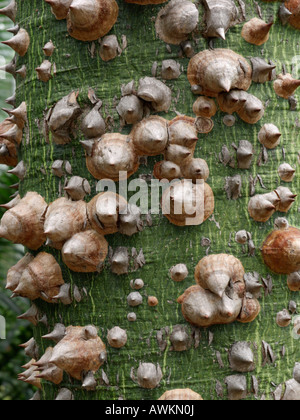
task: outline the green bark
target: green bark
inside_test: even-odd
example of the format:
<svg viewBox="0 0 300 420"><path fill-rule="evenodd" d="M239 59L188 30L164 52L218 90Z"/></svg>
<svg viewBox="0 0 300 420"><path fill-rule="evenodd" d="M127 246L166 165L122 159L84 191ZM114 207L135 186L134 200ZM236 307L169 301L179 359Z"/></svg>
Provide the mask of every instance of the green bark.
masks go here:
<svg viewBox="0 0 300 420"><path fill-rule="evenodd" d="M211 170L209 181L216 197L215 220L205 222L202 226L181 228L172 225L162 215L153 217L153 226L130 238L118 234L106 237L111 247L124 246L143 250L147 264L135 273L119 277L112 274L107 266L100 275L85 275L69 272L62 262L60 253L47 248L61 264L65 281L87 289L88 298L79 304L73 304L69 307L38 302L39 309L48 316L50 330L59 321L68 326L93 324L99 327L102 339L106 342L107 330L117 325L128 331L128 344L120 351L108 347L108 362L102 367L109 379L109 386L100 385L95 393L82 391L79 383L65 378L63 385L73 391L76 399L157 399L167 390L186 387L200 393L204 399L218 399L215 389L217 379L222 383L226 400L224 378L232 373L229 367L226 350L236 341L251 341L257 344L258 363L254 374L260 381L259 397L264 393L269 400L274 389L272 383L279 384L291 378L294 364L300 358L299 341L292 338L292 327L281 329L275 323L276 313L286 307L291 299L300 303L299 295L288 290L285 276L272 275L274 282L274 292L261 300L262 310L260 315L253 323L244 325L238 323L202 330L199 347L182 353L171 352L169 347L161 353L155 336L158 330L178 324L186 325L176 300L184 290L195 283L193 276L195 266L206 254L207 249L201 246L201 240L204 236L212 241L208 254L229 253L241 259L247 272L258 271L264 278L269 273L262 261L259 249L264 239L272 229L275 216L266 224L255 223L249 216L247 209L249 198L249 176L261 175L268 192L280 184L277 172L278 166L284 161L282 147L270 152L268 164L257 166L260 149L257 134L264 123L275 123L280 129L287 162L296 166L299 147L299 112L290 112L288 101L276 97L270 82L263 85L253 84L249 91L268 103L264 119L253 126L238 120L234 127L228 129L223 123L224 114L219 111L214 119L215 129L208 135L201 135L195 155L206 160ZM79 42L67 35L66 22L56 20L47 4L43 0L18 1L18 21L30 34L31 42L27 56L18 59L18 66L27 65L27 76L25 80L17 79L17 105L26 100L28 111L28 124L20 154L27 167L27 175L21 186L22 197L27 191L38 191L49 203L59 197L59 180L51 174L51 165L55 159L70 160L74 175L84 176L91 181L92 193L88 200L96 194L96 183L87 170L79 133L69 145L59 146L45 140L42 128L44 113L64 96L78 89L81 107L87 103L88 88L92 87L103 101L105 116L113 116L115 133L120 130L114 97L119 98L121 85L151 74L152 63L169 57L179 61L185 70L177 81L166 83L172 87L174 100L170 112L163 117L173 119L176 111L193 117L192 106L196 98L191 92L186 75L188 59L178 57L179 47L175 46L168 51L165 44L156 38L153 18L162 6L141 7L118 0L120 8L119 18L111 33L116 34L120 42L123 34L127 36L128 46L121 56L106 64L98 56L99 44ZM259 56L276 61L279 74L284 64L290 72L293 58L299 54L299 33L288 26L283 27L277 18L278 3L260 3L266 21L273 15L276 21L269 42L261 48L247 44L240 36L241 24L230 30L225 41L215 40L215 47L230 48L246 57ZM256 156L250 171L242 171L222 166L218 157L224 143L230 150L232 142L237 143L244 138L254 143ZM163 373L163 379L159 388L152 391L139 388L130 378L131 367L137 368L140 362L160 363ZM142 292L145 297L143 305L135 310L138 320L133 324L127 321L128 307L126 298L131 291L130 280L134 278L142 278L146 285ZM42 48L51 39L57 49L50 60L56 64L57 74L49 83L38 82L35 70L45 59ZM229 201L224 190L225 177L241 174L243 181L242 197L236 201ZM249 257L234 240L234 233L242 229L251 232L257 249L255 257ZM190 274L183 283L175 283L167 276L170 266L181 262L187 264ZM261 345L263 339L271 345L277 357L276 364L262 366ZM41 323L33 332L43 351L52 343L40 338L49 331ZM141 165L139 172L131 178L136 178L142 174L151 174L154 164L162 158L148 158L148 166ZM45 382L42 393L43 399L53 399L57 393L57 387ZM299 215L296 202L288 216L291 225L299 225ZM247 0L247 18L257 16L256 2ZM156 295L160 302L157 308L148 308L146 295ZM196 52L208 48L207 42L199 35L195 44ZM291 188L296 193L300 186L299 169L297 165L297 174ZM225 367L221 368L217 361L217 351L221 354ZM214 334L214 342L208 345L209 331ZM284 345L286 349L285 358L279 354ZM265 192L258 183L256 193ZM129 133L127 126L121 133ZM90 54L95 46L95 55ZM250 393L248 399L255 399Z"/></svg>

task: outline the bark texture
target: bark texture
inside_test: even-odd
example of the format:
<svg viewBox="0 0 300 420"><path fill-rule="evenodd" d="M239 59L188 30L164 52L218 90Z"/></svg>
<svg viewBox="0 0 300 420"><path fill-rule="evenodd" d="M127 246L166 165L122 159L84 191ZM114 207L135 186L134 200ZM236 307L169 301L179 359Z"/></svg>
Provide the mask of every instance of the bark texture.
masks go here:
<svg viewBox="0 0 300 420"><path fill-rule="evenodd" d="M176 300L188 287L195 284L194 270L199 260L207 254L230 253L241 260L247 272L256 271L265 279L269 273L262 260L259 248L273 227L277 213L265 224L257 223L250 219L247 208L250 197L251 177L261 176L262 183L256 183L256 193L263 193L274 190L280 183L277 170L284 161L297 167L297 174L290 188L295 192L300 191L299 163L299 104L296 112L290 112L288 101L275 96L271 82L262 85L253 83L250 92L267 104L265 116L257 125L249 125L238 119L233 128L223 124L224 113L219 111L214 118L215 127L209 135L200 135L195 155L206 160L212 172L208 181L214 192L216 200L214 217L199 227L175 227L162 215L153 217L153 224L131 238L118 234L106 236L111 248L124 246L144 253L146 265L138 270L122 276L113 275L107 265L100 275L82 275L69 271L62 262L60 253L44 246L44 250L53 254L61 265L65 281L86 289L88 295L81 303L68 306L37 303L41 312L47 314L49 330L41 323L35 328L34 333L42 353L52 342L40 339L60 321L66 325L81 326L93 324L100 328L99 334L107 345L107 331L116 326L127 330L128 341L125 347L119 350L108 346L108 360L98 375L105 378L95 392L82 391L80 383L65 377L62 387L71 389L76 399L158 399L165 391L177 388L189 388L201 394L204 399L227 399L225 378L231 374L227 351L237 340L257 343L257 362L255 371L246 375L250 388L251 376L255 375L259 381L258 397L272 398L273 387L291 378L294 365L300 358L299 342L292 335L292 327L281 329L276 325L276 314L294 300L300 305L300 295L290 292L286 284L286 276L271 275L275 284L272 293L263 297L261 314L253 323L245 325L237 323L200 330L200 342L195 341L189 350L182 352L171 351L170 340L162 351L156 339L157 332L166 327L171 330L176 325L186 325L192 335L192 329L185 321ZM49 203L59 197L63 181L52 175L51 166L56 159L69 160L73 174L87 178L93 189L88 201L96 194L96 181L87 171L83 149L79 141L84 139L78 133L70 144L58 147L43 133L43 120L48 109L73 90L79 90L78 100L83 109L88 103L88 90L92 87L103 102L103 115L111 124L109 132L129 133L130 127L121 128L116 106L121 96L121 85L150 75L153 64L156 60L159 66L164 59L176 59L184 70L178 80L166 82L174 94L170 113L161 115L171 120L178 112L193 117L193 104L197 98L191 91L186 74L189 58L179 58L180 47L174 45L169 48L156 37L154 19L163 5L141 7L118 0L120 11L118 21L110 33L117 35L120 44L126 35L128 45L119 58L107 63L100 59L98 42L80 42L68 36L66 22L56 20L47 3L42 0L18 1L17 22L30 33L31 42L27 55L17 60L18 68L26 63L27 75L25 80L17 78L17 106L23 101L27 102L28 120L20 155L27 167L27 174L20 191L23 197L27 191L37 191ZM240 34L243 25L238 25L229 30L226 41L215 40L214 47L229 48L248 58L259 56L276 62L278 74L284 64L289 73L299 61L299 33L289 26L282 26L277 19L278 3L260 3L264 20L273 16L276 22L271 32L270 40L262 48L245 43ZM248 140L254 145L255 158L250 170L234 169L221 163L218 157L224 144L233 152L232 143L238 144L240 140ZM160 364L163 376L160 386L153 390L141 389L131 378L131 368L137 369L140 362ZM260 157L261 147L257 135L264 123L274 123L282 132L282 146L268 153L269 159L265 164ZM49 60L56 65L56 75L47 83L38 80L36 70L45 59L42 48L51 39L57 48ZM127 305L127 296L132 292L130 280L141 277L146 284L141 292L145 302L136 309L137 322L129 322L126 315L133 310ZM239 200L228 200L225 189L225 177L231 177L239 174L242 178L242 192ZM254 257L249 256L247 250L235 242L235 233L244 229L250 232L257 250ZM176 283L169 278L169 269L177 263L186 263L190 274L184 282ZM149 159L132 178L151 175L155 164L161 157ZM264 364L262 353L262 340L270 344L276 357L276 362ZM59 388L49 383L43 383L42 399L54 399ZM247 20L258 15L256 1L246 0ZM299 227L298 207L296 202L288 215L289 224ZM209 48L207 41L199 35L193 42L196 52ZM151 307L147 305L147 296L157 296L159 306ZM222 384L223 392L216 391L217 380ZM206 247L203 238L209 238L211 245ZM249 392L247 399L255 399L254 394ZM285 346L285 357L280 353Z"/></svg>

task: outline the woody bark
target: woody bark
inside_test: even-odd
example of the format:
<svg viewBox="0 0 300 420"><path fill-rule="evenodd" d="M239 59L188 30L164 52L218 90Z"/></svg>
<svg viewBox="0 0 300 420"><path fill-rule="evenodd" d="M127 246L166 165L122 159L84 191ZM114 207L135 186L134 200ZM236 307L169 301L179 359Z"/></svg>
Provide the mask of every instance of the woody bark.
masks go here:
<svg viewBox="0 0 300 420"><path fill-rule="evenodd" d="M261 258L260 247L272 229L277 215L264 224L253 222L247 211L252 182L257 176L256 194L274 190L280 184L277 169L284 161L298 167L299 139L299 104L293 113L288 101L276 96L271 83L261 84L253 83L249 92L261 99L266 106L265 117L255 125L249 125L238 118L233 128L223 124L224 113L218 111L214 118L214 129L208 135L200 135L194 156L206 160L210 169L208 183L214 191L216 202L214 216L200 226L176 227L161 215L152 215L152 223L145 222L144 230L130 238L120 234L106 236L111 248L127 247L131 256L143 252L146 264L141 267L135 266L133 257L129 274L120 276L114 275L107 264L101 274L81 274L72 272L63 264L60 252L48 247L41 249L52 254L61 266L65 282L86 290L86 297L79 303L74 302L69 306L48 304L41 301L36 302L41 314L46 314L49 327L39 323L33 332L39 345L41 356L51 343L40 338L54 329L55 324L62 323L67 326L96 325L99 329L99 334L107 346L108 358L100 370L97 391L83 391L80 382L65 377L63 383L58 387L48 382L43 383L42 399L54 400L61 386L70 389L78 400L105 400L122 398L126 400L158 399L165 391L178 388L190 388L207 400L227 399L225 378L233 373L229 365L227 350L237 341L250 341L257 347L256 371L245 375L250 385L252 374L259 380L258 394L254 395L249 384L248 399L265 397L270 400L275 386L291 378L294 365L300 359L299 342L292 336L292 327L280 329L276 324L276 315L292 300L300 304L299 294L288 291L286 277L270 273ZM68 35L65 21L56 21L48 4L42 0L18 1L17 22L28 31L31 41L27 55L17 58L17 67L27 66L27 78L17 77L17 106L26 100L28 117L19 157L27 167L26 177L20 186L21 197L31 190L40 193L49 204L63 194L64 180L54 176L51 170L52 163L58 159L71 162L72 174L88 179L93 190L86 200L90 201L96 194L97 182L87 170L84 151L80 143L84 139L79 130L75 130L72 142L62 146L54 144L44 130L46 112L62 98L74 91L79 91L78 101L83 110L89 103L88 92L92 88L103 102L102 114L106 121L106 131L129 134L131 127L121 125L116 107L121 96L121 86L152 74L153 64L158 63L158 76L163 59L173 59L179 62L183 72L177 80L165 82L172 90L172 105L169 112L159 114L170 120L181 114L193 117L193 104L197 98L191 91L187 76L188 58L184 57L179 46L168 46L155 35L155 18L163 5L138 6L118 0L120 10L118 21L110 33L116 35L124 49L121 55L112 61L104 62L99 55L99 42L80 42ZM261 282L271 275L274 289L267 291L260 301L262 308L260 315L254 322L246 325L238 323L216 326L198 331L193 330L184 319L177 299L189 287L195 284L194 271L197 264L206 254L229 253L240 259L247 272L259 272ZM283 26L277 19L278 3L259 2L263 19L267 21L274 15L275 23L268 42L262 47L248 44L241 37L242 24L238 24L227 33L226 40L214 39L214 48L229 48L246 58L259 57L276 62L278 74L284 66L299 78L296 67L299 60L299 32L289 26ZM255 157L250 170L234 168L219 160L224 145L235 155L233 144L238 145L240 140L247 140L254 145ZM163 375L159 387L152 390L143 389L132 381L131 368L136 370L141 362L159 364ZM193 339L191 348L183 352L172 351L169 339L157 340L157 334L167 327L171 332L175 325L186 325ZM264 123L272 123L278 126L282 134L282 145L268 153L268 159L262 159L258 133ZM49 60L56 65L56 74L47 83L37 80L36 69L45 59L42 48L50 39L57 48ZM131 293L130 280L142 278L146 286L140 291L144 299L142 305L134 309L137 316L136 322L128 322L127 315L134 310L128 306L127 297ZM128 340L126 346L119 350L107 345L107 331L116 326L127 330ZM241 198L229 200L225 191L226 177L240 175L242 180ZM130 179L150 179L156 162L162 160L159 156L149 158ZM183 283L171 281L169 269L180 262L186 264L190 274ZM235 242L235 233L241 230L251 233L256 250L252 252ZM263 363L263 341L271 345L277 362ZM210 47L200 33L194 35L193 44L197 53ZM257 1L246 0L247 20L258 16ZM288 214L289 224L299 228L299 216L297 202ZM158 306L152 307L147 304L148 295L158 298ZM300 178L297 174L291 188L296 192L300 190ZM204 15L199 4L200 16Z"/></svg>

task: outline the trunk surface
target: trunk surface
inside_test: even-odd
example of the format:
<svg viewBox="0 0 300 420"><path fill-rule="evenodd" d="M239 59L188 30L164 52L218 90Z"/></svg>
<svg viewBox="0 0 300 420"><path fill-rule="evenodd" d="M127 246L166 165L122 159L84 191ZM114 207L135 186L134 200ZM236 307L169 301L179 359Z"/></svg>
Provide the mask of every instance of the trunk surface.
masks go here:
<svg viewBox="0 0 300 420"><path fill-rule="evenodd" d="M40 323L33 332L43 352L52 342L40 339L59 322L75 326L94 324L100 328L99 334L107 345L107 331L116 325L127 330L129 343L119 351L108 346L108 361L102 368L109 380L109 384L99 385L96 392L84 392L78 382L65 378L62 386L72 390L76 399L117 399L121 397L126 400L157 399L167 390L178 388L190 388L201 394L204 399L227 399L225 379L231 373L226 350L236 341L247 341L257 343L257 369L247 376L250 390L251 375L255 375L259 381L259 397L271 398L275 386L291 378L294 365L300 359L299 342L292 335L292 327L280 329L275 323L276 313L287 307L290 300L300 303L299 294L290 292L286 284L286 276L271 275L274 282L273 293L260 299L262 309L258 318L250 324L235 323L201 330L201 341L186 352L172 352L169 341L166 350L160 351L156 337L157 332L166 326L171 330L177 324L186 325L177 298L190 286L195 284L194 271L196 264L207 254L230 253L241 260L247 273L255 271L265 278L269 273L262 260L259 248L272 229L277 214L264 224L254 222L249 216L247 209L250 196L250 177L261 176L266 190L258 183L256 193L271 191L281 183L276 170L283 161L298 166L299 140L299 112L290 112L288 101L275 96L271 82L262 85L253 83L249 91L267 103L266 115L257 125L249 125L238 119L233 128L226 127L223 122L224 114L220 110L214 118L215 127L209 135L200 135L195 156L206 160L212 172L208 181L214 192L216 200L214 217L200 226L182 228L171 225L163 215L153 216L153 225L130 238L117 234L106 237L112 248L123 246L143 251L147 263L144 267L123 276L113 275L107 265L101 275L77 274L68 270L61 260L61 253L45 246L44 250L53 254L61 265L65 281L87 290L87 298L70 306L52 305L39 301L38 308L48 316L49 330ZM93 88L103 103L103 114L111 123L110 132L129 133L130 127L121 128L115 107L121 95L121 85L150 75L153 63L168 59L178 60L184 70L178 80L167 82L174 92L170 113L161 115L169 119L175 118L177 112L193 117L192 106L197 97L192 94L186 75L189 60L178 56L180 48L172 45L169 51L164 43L156 38L154 19L162 5L141 7L118 0L120 11L118 21L111 32L122 42L122 36L126 35L128 46L120 57L106 64L99 56L99 42L79 42L67 35L66 21L57 21L46 2L40 0L18 1L17 22L29 32L31 40L28 52L24 58L18 57L18 68L26 63L27 75L25 80L17 78L17 105L26 100L28 112L28 126L25 130L20 156L26 164L27 174L20 190L22 196L29 191L38 191L49 203L59 197L64 183L51 174L51 165L57 159L69 160L74 174L87 178L93 187L89 200L96 194L96 182L86 168L84 151L78 140L83 140L78 133L70 144L61 147L46 139L43 130L43 120L48 109L73 90L79 91L78 99L82 108L89 103L87 97L89 88ZM271 32L270 40L262 47L247 44L240 35L242 26L238 25L228 32L226 41L215 40L214 48L229 48L247 58L258 56L276 61L278 74L284 64L290 73L294 64L295 77L300 75L295 66L299 61L299 33L289 26L282 26L277 17L278 3L260 3L264 20L274 16L276 22ZM233 169L220 163L219 154L224 144L232 151L232 143L238 144L240 140L249 140L255 147L255 160L250 170ZM150 391L141 388L131 380L131 368L137 369L140 362L159 363L164 375L159 388ZM259 166L260 144L256 135L264 123L276 124L283 134L281 146L270 152L268 162ZM45 59L42 48L51 39L57 48L49 61L56 64L57 74L47 84L39 81L35 70ZM143 305L135 309L138 321L129 323L126 315L133 310L127 305L127 297L131 291L130 280L141 277L145 283ZM243 180L242 195L237 201L228 200L225 191L225 177L240 174ZM250 232L257 249L254 257L249 256L247 250L234 241L235 233L243 229ZM190 276L182 283L175 283L169 277L169 269L177 263L186 263ZM270 344L277 358L275 363L263 366L262 339ZM162 158L156 157L148 160L131 179L152 174L154 164ZM59 388L49 383L43 383L42 399L54 399ZM299 214L296 202L288 215L289 224L299 227ZM247 20L258 15L256 1L246 0ZM207 42L199 35L194 47L197 52L208 48ZM160 303L155 309L147 306L147 296L156 296ZM291 188L295 192L300 191L299 165ZM224 396L216 392L217 380L222 384ZM202 238L209 238L212 244L209 248L202 245ZM255 399L254 393L249 393L248 399ZM286 352L285 356L280 355L284 345ZM220 357L225 365L220 367Z"/></svg>

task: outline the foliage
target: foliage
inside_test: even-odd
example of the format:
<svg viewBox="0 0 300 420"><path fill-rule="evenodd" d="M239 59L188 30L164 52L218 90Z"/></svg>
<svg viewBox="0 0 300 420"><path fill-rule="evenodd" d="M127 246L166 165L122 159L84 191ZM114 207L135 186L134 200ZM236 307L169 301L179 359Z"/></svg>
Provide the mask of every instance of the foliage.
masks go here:
<svg viewBox="0 0 300 420"><path fill-rule="evenodd" d="M6 320L6 331L7 335L6 340L0 340L0 400L15 400L28 399L33 394L29 386L17 380L17 376L20 372L20 367L28 362L24 354L24 351L17 346L29 340L31 335L29 324L26 322L17 321L17 317L28 309L28 302L22 298L15 301L10 300L10 292L4 291L5 287L5 280L8 269L15 264L22 256L24 252L23 247L13 245L6 240L0 239L0 314L4 316ZM17 178L6 173L7 167L0 165L0 204L7 203L14 191L8 186L18 182ZM12 76L0 70L0 108L7 107L5 99L13 94L14 86L14 80ZM11 35L5 30L13 25L11 21L2 16L0 18L0 41L10 38ZM9 62L13 57L13 51L0 43L0 67ZM0 122L7 116L5 112L0 111ZM7 1L0 1L0 8L7 6ZM2 217L4 210L0 208L0 218Z"/></svg>
<svg viewBox="0 0 300 420"><path fill-rule="evenodd" d="M25 357L24 352L18 345L29 340L31 335L29 324L26 322L17 321L17 317L28 309L28 301L18 298L17 301L12 301L9 297L11 293L4 290L5 286L5 280L8 269L18 261L22 256L24 252L22 247L13 245L6 240L0 239L0 314L4 316L6 320L6 340L0 340L0 399L10 399L14 400L19 399L27 399L30 395L30 388L25 384L20 382L16 379L22 365L28 362ZM16 182L15 177L6 173L7 167L0 165L0 202L5 203L9 201L9 197L14 191L8 186ZM0 217L2 216L3 211L1 208Z"/></svg>

